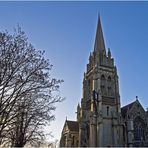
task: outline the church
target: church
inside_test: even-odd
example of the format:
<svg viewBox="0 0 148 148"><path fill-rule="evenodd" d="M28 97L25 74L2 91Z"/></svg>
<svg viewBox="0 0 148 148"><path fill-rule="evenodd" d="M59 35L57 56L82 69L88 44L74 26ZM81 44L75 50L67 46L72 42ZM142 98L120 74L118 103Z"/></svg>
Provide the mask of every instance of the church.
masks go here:
<svg viewBox="0 0 148 148"><path fill-rule="evenodd" d="M60 143L60 147L122 147L126 146L143 147L148 147L148 111L145 110L140 103L136 95L135 101L125 106L121 107L120 99L119 86L119 79L117 70L116 66L114 62L114 58L112 57L110 49L106 50L101 23L100 17L99 16L97 27L94 50L89 57L89 61L87 65L83 80L83 92L81 102L77 107L77 121L70 121L66 119L61 135Z"/></svg>

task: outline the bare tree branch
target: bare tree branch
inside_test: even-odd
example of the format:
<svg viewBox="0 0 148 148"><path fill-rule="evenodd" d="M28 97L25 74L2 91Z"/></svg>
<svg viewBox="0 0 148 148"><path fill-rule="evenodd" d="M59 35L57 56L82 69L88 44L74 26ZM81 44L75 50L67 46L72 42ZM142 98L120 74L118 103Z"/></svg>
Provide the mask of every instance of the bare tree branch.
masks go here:
<svg viewBox="0 0 148 148"><path fill-rule="evenodd" d="M51 77L50 71L52 70L52 66L47 59L44 58L44 51L36 50L32 45L28 43L27 37L19 26L13 35L9 34L7 31L3 32L0 32L0 87L0 145L7 146L18 147L22 147L27 144L35 146L44 141L45 135L43 131L43 127L50 123L51 120L54 120L54 116L51 112L55 110L55 103L61 102L64 99L60 97L59 92L59 87L63 80L58 80Z"/></svg>

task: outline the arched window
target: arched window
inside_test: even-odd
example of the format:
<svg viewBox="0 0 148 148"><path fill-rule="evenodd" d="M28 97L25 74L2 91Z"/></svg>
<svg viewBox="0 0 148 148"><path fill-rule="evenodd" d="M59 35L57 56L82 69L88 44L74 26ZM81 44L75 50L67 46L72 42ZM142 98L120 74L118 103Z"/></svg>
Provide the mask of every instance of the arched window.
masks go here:
<svg viewBox="0 0 148 148"><path fill-rule="evenodd" d="M105 80L105 76L103 75L101 75L101 80Z"/></svg>
<svg viewBox="0 0 148 148"><path fill-rule="evenodd" d="M146 127L144 123L143 118L142 120L139 116L135 118L134 123L134 139L138 141L146 140L145 139L145 129Z"/></svg>
<svg viewBox="0 0 148 148"><path fill-rule="evenodd" d="M77 139L77 143L76 145L78 148L79 144L79 141Z"/></svg>
<svg viewBox="0 0 148 148"><path fill-rule="evenodd" d="M105 94L105 92L106 80L104 75L101 75L101 90L102 94Z"/></svg>
<svg viewBox="0 0 148 148"><path fill-rule="evenodd" d="M107 86L108 90L106 91L108 91L108 95L111 96L112 92L111 79L110 75L109 77L108 75L107 82L108 88Z"/></svg>
<svg viewBox="0 0 148 148"><path fill-rule="evenodd" d="M75 136L73 136L72 139L72 146L74 146L75 140Z"/></svg>
<svg viewBox="0 0 148 148"><path fill-rule="evenodd" d="M107 116L109 116L109 106L107 106Z"/></svg>
<svg viewBox="0 0 148 148"><path fill-rule="evenodd" d="M111 77L109 75L107 79L108 86L112 87L111 86Z"/></svg>
<svg viewBox="0 0 148 148"><path fill-rule="evenodd" d="M112 87L108 86L108 95L111 96L112 91L111 93L111 88Z"/></svg>
<svg viewBox="0 0 148 148"><path fill-rule="evenodd" d="M108 82L111 82L111 78L112 77L108 76Z"/></svg>

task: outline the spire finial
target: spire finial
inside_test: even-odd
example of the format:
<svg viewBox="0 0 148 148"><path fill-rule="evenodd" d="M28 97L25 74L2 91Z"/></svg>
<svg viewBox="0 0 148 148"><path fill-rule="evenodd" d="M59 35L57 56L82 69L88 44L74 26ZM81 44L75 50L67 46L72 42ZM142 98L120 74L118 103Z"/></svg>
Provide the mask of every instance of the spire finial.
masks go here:
<svg viewBox="0 0 148 148"><path fill-rule="evenodd" d="M100 12L98 12L98 21L100 18Z"/></svg>
<svg viewBox="0 0 148 148"><path fill-rule="evenodd" d="M80 104L78 102L77 108L79 109L80 108Z"/></svg>

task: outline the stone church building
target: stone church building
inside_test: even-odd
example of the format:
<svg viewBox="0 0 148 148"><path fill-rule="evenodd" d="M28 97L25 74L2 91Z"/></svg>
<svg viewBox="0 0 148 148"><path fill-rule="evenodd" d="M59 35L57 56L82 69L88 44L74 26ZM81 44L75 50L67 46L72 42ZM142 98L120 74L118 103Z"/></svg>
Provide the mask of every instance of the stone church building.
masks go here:
<svg viewBox="0 0 148 148"><path fill-rule="evenodd" d="M62 132L61 137L60 143L60 147L108 147L117 146L115 147L124 146L148 146L148 111L145 111L138 99L138 97L135 98L135 101L125 106L121 107L120 100L118 77L117 69L114 63L114 58L112 57L110 49L106 50L103 35L100 18L99 17L97 28L95 41L94 50L90 55L86 70L84 74L83 83L83 96L81 100L81 104L77 106L77 121L70 121L66 119Z"/></svg>

